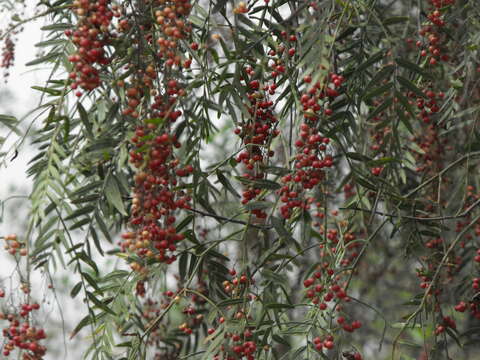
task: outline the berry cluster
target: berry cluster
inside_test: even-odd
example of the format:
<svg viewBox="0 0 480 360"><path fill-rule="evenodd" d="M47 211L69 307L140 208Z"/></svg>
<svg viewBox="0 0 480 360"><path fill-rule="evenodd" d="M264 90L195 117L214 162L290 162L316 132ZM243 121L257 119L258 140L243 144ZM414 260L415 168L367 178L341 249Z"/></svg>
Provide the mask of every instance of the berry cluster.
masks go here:
<svg viewBox="0 0 480 360"><path fill-rule="evenodd" d="M9 35L5 37L5 38L3 46L1 50L1 59L0 68L4 68L4 72L5 82L9 74L8 69L13 66L14 62L15 54L15 44L11 37Z"/></svg>
<svg viewBox="0 0 480 360"><path fill-rule="evenodd" d="M44 329L31 326L29 321L26 319L32 311L40 308L39 304L36 303L32 304L26 304L22 305L19 315L9 314L8 315L1 313L0 315L0 319L5 319L9 321L9 327L3 329L3 336L9 339L3 347L3 356L8 357L15 348L25 351L22 354L22 360L41 360L46 352L46 347L40 344L39 341L45 339L46 335ZM25 319L25 320L18 319L19 317Z"/></svg>
<svg viewBox="0 0 480 360"><path fill-rule="evenodd" d="M317 268L311 276L304 280L303 284L306 290L305 297L310 301L314 308L322 312L329 311L332 317L336 317L336 322L339 327L335 327L329 331L333 332L340 330L350 333L354 332L362 327L362 323L351 315L347 316L343 305L352 301L347 294L348 281L341 281L343 272L335 275L334 265L335 259L332 258L332 263L325 261L320 265ZM317 336L314 340L315 348L319 351L332 349L334 346L332 333L329 333L327 337L323 339ZM328 230L328 234L329 240L335 243L337 235L337 232ZM345 256L346 262L342 262L342 266L349 266L350 260ZM320 256L326 260L327 256L327 252L322 250ZM337 248L331 247L328 253L335 253ZM359 256L355 252L352 258ZM351 238L354 239L354 235L350 234ZM339 314L334 316L334 311ZM352 321L346 321L349 317ZM324 246L322 243L321 247L323 250Z"/></svg>
<svg viewBox="0 0 480 360"><path fill-rule="evenodd" d="M18 26L19 24L16 17L24 18L26 14L26 8L27 2L23 1L14 1L0 5L0 13L3 13L7 9L12 14L17 14L11 18L4 29L0 29L0 39L3 43L0 50L0 69L3 69L4 82L7 83L10 69L14 65L15 57L16 43L18 39L18 35L24 30L24 26ZM9 16L3 16L2 21L7 19Z"/></svg>
<svg viewBox="0 0 480 360"><path fill-rule="evenodd" d="M262 172L262 167L266 165L270 158L274 156L274 152L271 148L271 141L281 133L277 128L278 120L274 113L274 102L271 97L276 94L278 78L286 73L287 66L295 66L297 35L289 35L283 30L278 38L279 45L269 50L268 54L267 73L256 72L252 67L245 68L245 83L248 100L247 110L250 116L234 130L242 139L243 143L248 149L239 154L236 160L245 164L248 171L243 177L252 181L265 179L266 175ZM246 204L254 199L260 200L258 196L262 190L254 185L249 185L243 193L242 203ZM258 218L266 218L266 213L260 209L255 209L251 212ZM239 12L244 13L248 11L243 7Z"/></svg>
<svg viewBox="0 0 480 360"><path fill-rule="evenodd" d="M134 178L135 184L133 195L131 211L131 224L135 231L122 234L124 240L121 245L124 251L128 249L143 258L150 258L160 262L171 263L177 258L167 253L176 251L176 243L185 237L181 234L177 234L174 224L176 220L175 213L176 209L184 209L189 207L188 203L190 198L184 191L175 189L178 184L177 177L188 177L194 170L189 164L185 167L179 167L179 161L173 154L173 147L180 147L180 144L174 135L170 135L166 132L157 132L139 125L131 142L136 146L131 152L130 162L139 170ZM140 270L139 263L133 263L134 270Z"/></svg>
<svg viewBox="0 0 480 360"><path fill-rule="evenodd" d="M190 13L191 5L189 0L176 0L150 4L150 10L156 16L152 19L141 19L137 17L133 20L141 23L141 33L146 43L160 48L154 57L144 57L137 63L132 62L128 67L133 73L128 85L123 79L116 84L124 88L126 103L123 115L138 119L135 132L131 139L130 163L136 168L133 191L130 224L134 231L123 234L122 249L136 253L141 259L149 259L169 264L175 261L176 243L184 238L183 234L178 234L175 228L176 210L189 208L190 196L182 190L179 178L189 177L194 171L192 165L181 166L180 161L175 155L174 150L182 146L173 130L173 124L183 113L179 109L180 99L186 95L185 86L180 80L182 76L181 70L190 68L191 59L184 59L180 42L187 39L191 31L191 24L184 19ZM119 26L127 30L131 21L126 18L120 21ZM136 272L146 270L138 261L131 265ZM159 37L154 42L153 33L153 26L160 26ZM135 39L136 51L141 51L142 40ZM160 84L157 89L154 84Z"/></svg>
<svg viewBox="0 0 480 360"><path fill-rule="evenodd" d="M325 270L326 274L322 274L322 271L317 271L310 277L304 280L303 284L306 289L305 297L311 300L312 304L316 305L321 310L326 310L328 307L327 303L328 303L335 299L341 301L350 302L350 299L347 295L345 288L338 284L338 279L333 278L334 271L326 261L320 269ZM359 328L361 325L359 321L355 321L350 325L346 324L344 320L339 322L343 326L345 330L350 332L354 329ZM331 284L328 287L327 284Z"/></svg>
<svg viewBox="0 0 480 360"><path fill-rule="evenodd" d="M220 351L212 358L215 360L235 360L239 359L254 360L257 352L262 349L255 336L254 337L255 327L253 319L245 305L250 305L255 298L250 292L250 286L255 285L255 280L246 274L238 276L236 270L232 269L229 273L233 279L224 281L223 285L226 293L230 295L232 299L243 297L247 299L243 304L236 306L228 306L226 309L232 320L237 322L241 321L244 326L243 330L239 331L224 333L225 340L220 347ZM228 320L223 316L218 319L218 324L222 324ZM212 335L217 331L213 328L208 328L208 334Z"/></svg>
<svg viewBox="0 0 480 360"><path fill-rule="evenodd" d="M18 253L21 256L25 256L29 253L24 243L18 241L17 236L16 234L10 234L3 237L6 243L4 249L8 251L10 255L14 255Z"/></svg>
<svg viewBox="0 0 480 360"><path fill-rule="evenodd" d="M243 333L227 333L226 336L228 343L221 346L221 350L222 354L216 354L213 358L213 360L235 360L239 359L254 360L258 345L252 338L253 334L250 329L246 329ZM212 328L211 330L209 330L213 333Z"/></svg>
<svg viewBox="0 0 480 360"><path fill-rule="evenodd" d="M318 336L317 335L314 339L313 337L313 343L315 347L316 350L320 352L324 349L330 350L334 348L335 346L334 341L334 337L331 335L327 335L323 340L322 337Z"/></svg>
<svg viewBox="0 0 480 360"><path fill-rule="evenodd" d="M175 243L183 239L183 235L177 234L174 225L176 220L175 213L176 209L184 209L189 207L190 196L178 188L179 183L177 178L187 177L192 174L194 169L190 164L181 168L179 159L175 157L174 149L182 147L176 136L172 134L171 125L182 115L181 111L175 109L180 97L186 93L175 79L166 80L166 88L163 95L156 93L152 107L152 112L156 117L152 119L145 119L142 124L137 125L134 135L131 139L133 148L130 152L130 162L137 170L134 180L133 198L131 212L131 225L135 228L135 232L129 232L123 235L124 240L121 248L135 251L140 257L153 258L160 262L170 263L175 260L175 256L166 254L176 250ZM131 85L126 91L128 99L127 107L124 111L124 115L138 116L137 108L145 92L143 88ZM131 264L137 271L141 268L138 263ZM148 87L148 83L143 83Z"/></svg>
<svg viewBox="0 0 480 360"><path fill-rule="evenodd" d="M339 240L339 231L334 228L328 228L326 238L328 239L327 246L329 247L329 251L333 254L337 253L337 246L342 239L342 246L344 247L345 251L344 255L340 263L342 266L347 267L358 257L359 250L362 246L362 242L355 241L358 235L355 233L347 230L348 226L348 222L344 220L340 221L341 229L341 237ZM322 259L326 257L328 253L325 249L325 245L320 243L319 247L322 249L321 254ZM320 225L320 233L323 234L323 229ZM336 216L335 213L331 215Z"/></svg>
<svg viewBox="0 0 480 360"><path fill-rule="evenodd" d="M173 66L182 67L188 69L192 61L191 59L183 59L183 55L179 50L179 42L189 37L192 29L191 24L185 20L191 11L192 5L189 0L174 0L172 1L162 1L162 7L155 11L156 23L160 26L160 30L163 36L159 37L156 41L159 47L158 56L165 60L165 65L169 68Z"/></svg>
<svg viewBox="0 0 480 360"><path fill-rule="evenodd" d="M427 16L428 22L420 30L418 34L426 40L418 40L416 43L417 47L422 49L420 53L421 56L427 58L430 65L435 65L440 61L447 62L450 58L448 54L447 42L448 38L445 31L442 28L446 26L444 10L441 8L455 4L455 0L430 0L432 7Z"/></svg>
<svg viewBox="0 0 480 360"><path fill-rule="evenodd" d="M270 149L271 140L279 135L279 131L275 128L278 121L273 111L274 104L262 90L270 89L274 93L275 86L262 86L261 82L255 78L256 74L252 67L247 67L245 71L248 77L245 79L246 85L246 91L249 103L247 107L249 117L241 124L234 131L242 140L247 149L239 154L236 158L237 162L245 164L247 171L242 177L253 181L266 178L261 166L266 164L267 160L274 155L274 151ZM261 189L253 185L247 187L243 193L242 203L246 204L257 197L261 193ZM266 213L259 208L252 211L258 218L266 218Z"/></svg>
<svg viewBox="0 0 480 360"><path fill-rule="evenodd" d="M480 306L479 302L474 299L468 301L468 303L464 301L460 301L458 304L454 306L454 310L458 312L464 313L467 310L471 311L470 312L470 316L475 319L480 320ZM480 288L480 278L477 277L472 279L472 288L477 295Z"/></svg>
<svg viewBox="0 0 480 360"><path fill-rule="evenodd" d="M77 52L69 56L68 60L74 64L73 71L69 74L69 78L73 80L70 87L75 90L79 87L87 91L95 90L100 84L100 79L99 66L106 65L111 61L106 56L106 46L108 46L111 36L109 32L110 25L114 16L120 16L110 4L110 0L75 0L72 5L74 11L78 18L78 21L75 30L66 30L65 35L70 38L77 48ZM77 91L75 96L81 96L83 92Z"/></svg>
<svg viewBox="0 0 480 360"><path fill-rule="evenodd" d="M307 190L314 189L317 185L321 183L325 176L324 169L331 168L334 164L332 155L325 153L330 142L329 138L321 135L319 128L320 110L325 109L322 116L330 116L333 112L328 106L339 94L338 88L343 84L344 78L339 75L331 73L325 81L323 87L320 82L317 82L307 90L306 89L300 99L302 104L305 118L304 123L301 124L299 138L295 143L297 150L297 154L295 158L294 172L283 177L282 181L285 185L280 189L281 201L285 204L280 208L283 218L290 218L294 209L299 208L306 210L310 209L310 204L315 200L312 198L305 198L303 194ZM309 75L304 77L304 83L309 84L313 81Z"/></svg>

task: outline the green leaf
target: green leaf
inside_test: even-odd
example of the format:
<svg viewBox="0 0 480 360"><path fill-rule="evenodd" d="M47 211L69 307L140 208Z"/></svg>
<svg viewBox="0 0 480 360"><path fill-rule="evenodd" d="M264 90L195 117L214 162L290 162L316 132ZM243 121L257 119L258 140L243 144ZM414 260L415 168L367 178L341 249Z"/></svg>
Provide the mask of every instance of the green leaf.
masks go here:
<svg viewBox="0 0 480 360"><path fill-rule="evenodd" d="M40 64L57 58L63 54L62 52L54 52L36 59L25 64L25 66L31 66ZM37 87L33 87L31 88L35 88Z"/></svg>
<svg viewBox="0 0 480 360"><path fill-rule="evenodd" d="M0 123L4 125L10 129L10 130L14 131L17 135L21 135L21 134L17 127L18 121L15 117L7 115L1 114L0 115Z"/></svg>
<svg viewBox="0 0 480 360"><path fill-rule="evenodd" d="M60 96L62 93L62 91L55 89L43 87L35 86L30 87L35 90L37 90L48 94L54 96Z"/></svg>
<svg viewBox="0 0 480 360"><path fill-rule="evenodd" d="M72 289L70 293L70 296L73 298L77 297L76 296L80 291L82 287L82 283L81 281L77 283Z"/></svg>
<svg viewBox="0 0 480 360"><path fill-rule="evenodd" d="M188 252L185 252L181 254L179 258L179 272L180 280L184 280L187 272L187 269L189 254Z"/></svg>
<svg viewBox="0 0 480 360"><path fill-rule="evenodd" d="M355 182L356 182L360 185L371 190L376 191L378 190L378 187L373 184L362 177L358 176L355 176Z"/></svg>
<svg viewBox="0 0 480 360"><path fill-rule="evenodd" d="M395 16L386 19L383 21L383 25L387 26L401 23L406 22L411 18L407 16Z"/></svg>
<svg viewBox="0 0 480 360"><path fill-rule="evenodd" d="M117 181L113 175L109 174L106 185L105 190L105 194L108 202L116 208L122 215L126 216L128 215L125 209L122 199L120 191L119 185Z"/></svg>
<svg viewBox="0 0 480 360"><path fill-rule="evenodd" d="M239 176L234 177L239 181L246 185L251 186L255 188L265 189L272 190L277 190L282 186L274 181L273 181L265 179L253 180L247 179L243 177Z"/></svg>
<svg viewBox="0 0 480 360"><path fill-rule="evenodd" d="M79 102L77 103L77 107L80 117L80 118L85 128L87 135L88 138L93 139L94 137L92 129L92 124L91 124L86 111L82 104Z"/></svg>
<svg viewBox="0 0 480 360"><path fill-rule="evenodd" d="M450 327L445 327L446 332L450 337L454 339L454 340L461 349L463 346L458 336L455 332L453 328L452 330Z"/></svg>
<svg viewBox="0 0 480 360"><path fill-rule="evenodd" d="M82 252L76 253L76 257L69 262L71 262L76 258L77 258L83 261L83 262L91 267L98 276L99 272L97 265L84 251L80 251Z"/></svg>
<svg viewBox="0 0 480 360"><path fill-rule="evenodd" d="M401 92L398 91L394 93L396 97L403 106L406 111L411 115L409 116L415 117L415 115L412 108L409 103L408 100ZM398 115L400 119L400 120L411 134L414 134L414 130L409 120L401 108L397 107L395 110Z"/></svg>
<svg viewBox="0 0 480 360"><path fill-rule="evenodd" d="M290 304L272 303L268 303L270 304L266 304L266 307L270 309L290 309L294 308L294 306Z"/></svg>
<svg viewBox="0 0 480 360"><path fill-rule="evenodd" d="M154 124L159 126L163 124L164 123L164 119L162 118L151 118L149 119L145 119L144 122L148 124Z"/></svg>
<svg viewBox="0 0 480 360"><path fill-rule="evenodd" d="M355 74L362 74L362 72L370 66L379 61L383 59L385 52L386 51L382 50L374 54L369 58L358 66L355 70Z"/></svg>
<svg viewBox="0 0 480 360"><path fill-rule="evenodd" d="M261 209L265 209L270 208L275 205L273 202L265 201L252 201L244 205L245 210L249 211Z"/></svg>
<svg viewBox="0 0 480 360"><path fill-rule="evenodd" d="M297 251L301 251L301 248L297 241L295 240L291 234L284 226L282 220L272 215L271 219L272 225L279 236L285 240L287 244L288 244L295 247Z"/></svg>
<svg viewBox="0 0 480 360"><path fill-rule="evenodd" d="M386 84L385 84L371 91L367 94L363 96L363 100L366 101L374 97L382 95L386 92L391 88L394 86L393 82L391 82Z"/></svg>
<svg viewBox="0 0 480 360"><path fill-rule="evenodd" d="M75 223L71 226L70 225L69 230L73 230L81 227L85 225L90 223L90 219L89 218L85 218Z"/></svg>
<svg viewBox="0 0 480 360"><path fill-rule="evenodd" d="M381 68L373 77L365 88L364 93L365 94L370 91L371 88L378 85L379 84L381 84L383 80L387 78L392 74L395 69L395 65L386 65ZM364 95L361 97L363 98L366 96Z"/></svg>
<svg viewBox="0 0 480 360"><path fill-rule="evenodd" d="M110 108L105 118L105 122L108 124L111 124L115 118L117 114L120 107L120 102L115 102Z"/></svg>
<svg viewBox="0 0 480 360"><path fill-rule="evenodd" d="M98 252L103 256L104 254L103 250L101 247L100 240L97 233L95 229L91 223L89 230L92 236L94 243L95 246Z"/></svg>
<svg viewBox="0 0 480 360"><path fill-rule="evenodd" d="M85 272L80 272L80 273L85 280L97 291L101 293L101 291L97 283L90 274L89 274Z"/></svg>
<svg viewBox="0 0 480 360"><path fill-rule="evenodd" d="M240 196L230 182L223 174L219 169L217 169L216 174L219 181L228 191L236 197L239 198Z"/></svg>
<svg viewBox="0 0 480 360"><path fill-rule="evenodd" d="M89 205L82 208L76 210L71 214L63 219L67 221L70 220L71 220L82 215L83 215L87 214L91 212L96 208L93 206Z"/></svg>
<svg viewBox="0 0 480 360"><path fill-rule="evenodd" d="M417 96L422 97L428 99L428 98L414 83L403 77L399 75L397 77L398 82L403 86L409 90L415 93Z"/></svg>
<svg viewBox="0 0 480 360"><path fill-rule="evenodd" d="M107 313L108 313L114 316L117 316L117 314L105 303L100 300L96 297L91 292L87 291L86 293L89 300L93 302L96 306Z"/></svg>
<svg viewBox="0 0 480 360"><path fill-rule="evenodd" d="M372 160L371 158L362 154L355 152L349 152L345 154L347 157L352 159L355 160L363 162L367 162Z"/></svg>
<svg viewBox="0 0 480 360"><path fill-rule="evenodd" d="M48 25L41 27L41 30L45 31L52 30L60 30L62 31L73 28L73 25L69 23L58 23L54 24Z"/></svg>
<svg viewBox="0 0 480 360"><path fill-rule="evenodd" d="M401 58L397 58L395 61L398 65L402 67L412 71L417 74L427 78L431 79L435 78L431 74L424 69L417 65L405 59Z"/></svg>
<svg viewBox="0 0 480 360"><path fill-rule="evenodd" d="M421 324L408 324L404 322L397 322L392 324L391 323L391 327L396 329L400 329L404 327L405 326L407 326L407 328L421 328Z"/></svg>
<svg viewBox="0 0 480 360"><path fill-rule="evenodd" d="M45 47L59 45L63 45L68 41L64 39L51 39L53 40L42 41L33 45L36 47Z"/></svg>
<svg viewBox="0 0 480 360"><path fill-rule="evenodd" d="M102 233L109 242L112 242L108 228L106 224L102 218L102 216L99 212L95 212L95 219Z"/></svg>
<svg viewBox="0 0 480 360"><path fill-rule="evenodd" d="M290 173L290 170L286 168L273 166L268 166L261 169L267 173L281 176L286 175Z"/></svg>
<svg viewBox="0 0 480 360"><path fill-rule="evenodd" d="M93 321L91 315L87 315L79 322L72 332L70 336L70 340L71 339L78 334L78 332L86 326L92 323Z"/></svg>
<svg viewBox="0 0 480 360"><path fill-rule="evenodd" d="M397 159L392 157L382 157L382 158L371 160L366 163L367 166L374 166L383 165L389 163L395 162L399 162L401 161Z"/></svg>
<svg viewBox="0 0 480 360"><path fill-rule="evenodd" d="M272 339L278 343L279 343L285 346L290 347L290 343L284 338L276 334L273 334L272 337Z"/></svg>
<svg viewBox="0 0 480 360"><path fill-rule="evenodd" d="M189 215L183 219L176 227L176 229L177 233L184 229L185 227L193 221L194 217L194 215Z"/></svg>
<svg viewBox="0 0 480 360"><path fill-rule="evenodd" d="M248 303L248 299L244 298L240 298L236 299L229 299L221 301L216 305L219 307L224 307L233 305L237 305L241 304Z"/></svg>

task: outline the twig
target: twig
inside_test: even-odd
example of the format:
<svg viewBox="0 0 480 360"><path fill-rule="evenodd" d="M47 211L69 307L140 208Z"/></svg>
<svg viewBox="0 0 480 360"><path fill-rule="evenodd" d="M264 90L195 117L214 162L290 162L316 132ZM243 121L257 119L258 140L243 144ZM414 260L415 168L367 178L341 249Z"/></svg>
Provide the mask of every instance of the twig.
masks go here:
<svg viewBox="0 0 480 360"><path fill-rule="evenodd" d="M400 218L418 221L441 221L445 220L462 218L468 216L471 211L480 204L480 198L479 198L463 212L457 215L453 215L441 217L419 217L402 215L398 215L380 212L381 211L373 211L366 209L354 207L352 208L340 208L340 210L349 210L366 212L370 213L389 217Z"/></svg>
<svg viewBox="0 0 480 360"><path fill-rule="evenodd" d="M17 28L33 20L35 20L42 17L54 12L59 9L62 8L70 7L70 5L66 6L64 6L47 10L39 14L37 14L29 18L22 20L19 21L5 30L4 34L0 34L0 41L7 37L7 36Z"/></svg>
<svg viewBox="0 0 480 360"><path fill-rule="evenodd" d="M420 313L426 302L429 294L430 294L432 289L436 284L439 278L440 272L447 260L453 250L463 237L464 234L480 219L480 215L478 215L460 232L445 253L437 268L433 277L428 287L425 291L424 295L421 302L417 308L406 320L400 331L395 338L392 345L392 360L396 359L394 357L397 345L400 338L412 319L413 319Z"/></svg>
<svg viewBox="0 0 480 360"><path fill-rule="evenodd" d="M410 192L404 197L409 198L421 189L437 178L441 176L451 168L453 167L464 160L470 158L468 157L480 156L480 151L476 151L465 155L456 160L442 170L432 177L418 186Z"/></svg>
<svg viewBox="0 0 480 360"><path fill-rule="evenodd" d="M258 225L239 220L237 220L206 212L197 209L191 208L190 208L186 210L205 216L215 218L216 220L220 220L232 223L251 226L252 227L260 229L265 230L271 229L274 226L270 225Z"/></svg>

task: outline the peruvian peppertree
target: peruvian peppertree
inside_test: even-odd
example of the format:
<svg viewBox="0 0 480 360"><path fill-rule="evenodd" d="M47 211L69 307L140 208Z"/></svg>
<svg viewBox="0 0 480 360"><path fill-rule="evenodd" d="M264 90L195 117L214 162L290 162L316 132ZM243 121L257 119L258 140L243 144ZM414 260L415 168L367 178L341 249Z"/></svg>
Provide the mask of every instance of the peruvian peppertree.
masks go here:
<svg viewBox="0 0 480 360"><path fill-rule="evenodd" d="M30 142L35 152L27 171L33 182L24 232L3 235L6 252L16 261L21 287L2 287L3 357L19 353L22 359L47 359L50 348L61 341L49 336L49 323L40 323L37 316L48 296L33 291L32 276L36 272L51 282L57 267L65 268L71 277L70 297L83 299L83 319L71 330L70 338L89 333L87 350L82 356L89 359L348 359L473 359L479 356L480 284L479 94L480 67L478 60L480 11L473 0L351 1L258 0L249 2L176 0L42 0L33 14L14 14L23 2L2 2L10 19L0 34L4 75L14 65L17 33L32 20L43 19L43 54L28 65L52 68L47 83L31 85L43 95L41 103L20 121L8 114L0 116L6 137L1 139L3 165ZM117 259L112 271L101 265L104 259ZM22 134L21 121L32 123ZM5 145L17 135L14 146Z"/></svg>

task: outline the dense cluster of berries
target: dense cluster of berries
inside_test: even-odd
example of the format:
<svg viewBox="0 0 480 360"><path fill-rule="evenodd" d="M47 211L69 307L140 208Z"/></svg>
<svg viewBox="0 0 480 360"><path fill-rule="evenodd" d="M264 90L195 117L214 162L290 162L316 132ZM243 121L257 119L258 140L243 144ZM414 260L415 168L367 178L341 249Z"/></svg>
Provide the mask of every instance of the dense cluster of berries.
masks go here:
<svg viewBox="0 0 480 360"><path fill-rule="evenodd" d="M334 348L335 346L334 342L334 338L332 335L328 335L323 338L319 336L314 337L313 339L313 343L315 347L316 350L320 352L323 348L329 350Z"/></svg>
<svg viewBox="0 0 480 360"><path fill-rule="evenodd" d="M30 322L26 319L32 311L37 310L40 308L39 304L36 303L32 304L25 304L21 306L21 309L18 315L12 314L0 314L0 320L9 320L9 326L3 329L3 336L8 339L3 348L2 354L7 358L15 348L23 350L22 359L25 360L41 360L46 352L46 347L40 344L39 342L47 337L44 329L31 326Z"/></svg>
<svg viewBox="0 0 480 360"><path fill-rule="evenodd" d="M169 264L175 260L176 243L185 237L177 233L174 225L176 221L176 210L189 208L190 197L181 187L179 179L190 176L194 170L191 165L181 166L180 161L175 155L174 150L182 146L173 131L173 124L183 114L179 107L180 99L186 95L184 85L178 79L182 78L181 70L190 68L191 58L185 59L180 44L180 40L186 40L191 32L191 25L186 19L192 8L190 0L176 0L150 4L154 19L142 19L142 30L151 29L144 32L145 40L153 46L158 46L159 50L155 59L144 58L145 65L131 63L128 67L134 74L129 84L122 80L117 85L125 88L126 104L123 115L142 120L137 122L135 132L131 139L130 163L137 169L134 182L130 224L134 231L123 234L122 249L135 252L139 257ZM119 26L124 29L129 28L129 21L126 17L119 22ZM154 42L152 26L160 26L159 36ZM131 267L136 271L146 270L136 261ZM160 88L155 88L155 84L161 84ZM136 39L136 47L141 45ZM192 44L192 49L199 47Z"/></svg>
<svg viewBox="0 0 480 360"><path fill-rule="evenodd" d="M312 304L317 306L321 311L328 309L328 303L335 299L339 302L350 302L350 299L347 294L345 288L338 284L338 278L333 277L334 271L326 261L321 268L321 270L316 271L312 276L304 280L303 284L306 289L305 297L311 300ZM337 318L337 323L342 326L343 329L348 332L352 332L361 327L361 321L356 320L349 324L344 320L346 319L342 315ZM336 306L336 311L341 311L342 307L339 305ZM325 274L321 273L324 269Z"/></svg>
<svg viewBox="0 0 480 360"><path fill-rule="evenodd" d="M185 167L179 167L179 160L174 156L173 149L181 146L174 135L170 135L163 130L158 133L154 130L139 126L131 142L136 146L131 152L130 162L139 170L135 176L135 185L133 195L131 211L131 224L135 231L122 234L124 240L121 245L123 250L129 250L134 252L142 258L150 258L160 262L171 263L176 259L175 255L168 255L176 250L176 243L184 238L182 234L177 234L174 224L176 220L175 213L176 209L184 209L189 207L190 196L181 190L177 190L178 182L177 177L188 177L194 170L189 164ZM135 263L131 265L136 270L140 270L139 264Z"/></svg>
<svg viewBox="0 0 480 360"><path fill-rule="evenodd" d="M278 121L274 113L274 102L271 97L276 94L278 77L286 73L287 66L292 65L295 59L297 39L297 35L288 35L286 31L282 31L278 39L279 45L268 52L267 74L257 74L251 66L244 69L246 74L245 83L248 100L247 109L250 116L235 129L235 133L241 137L243 143L248 148L239 154L236 160L240 163L244 163L248 171L243 175L247 180L264 180L266 176L262 168L274 154L271 145L272 140L279 135L280 131L276 129ZM249 185L243 193L242 203L246 204L254 199L259 200L258 196L262 190L253 185ZM266 213L260 209L255 209L251 211L258 218L266 218ZM246 13L246 7L239 7L239 12Z"/></svg>
<svg viewBox="0 0 480 360"><path fill-rule="evenodd" d="M338 243L337 231L329 230L327 235L332 244L321 244L321 258L325 260L321 265L317 266L317 268L311 276L304 280L303 284L306 290L305 296L311 303L314 307L321 311L331 311L332 317L336 317L337 328L332 330L342 330L349 333L356 331L362 327L362 323L356 319L351 319L351 321L347 321L348 318L352 318L352 316L347 316L344 308L346 303L351 301L346 289L347 282L342 280L343 273L335 275L334 265L326 259L328 254L337 252L334 244ZM334 339L331 333L327 337L323 338L317 336L314 340L315 348L319 351L332 349L334 346ZM342 266L348 266L351 260L345 257L346 262L342 262ZM325 246L330 246L330 251L324 251ZM351 234L348 235L352 242L355 237ZM356 252L353 258L359 255ZM333 314L334 310L338 315ZM356 356L361 358L360 354Z"/></svg>
<svg viewBox="0 0 480 360"><path fill-rule="evenodd" d="M157 55L161 58L165 60L165 65L169 68L173 66L187 68L189 68L192 61L191 58L185 59L183 55L179 50L179 42L189 37L192 29L191 24L185 20L191 11L192 5L189 0L175 0L171 1L162 1L162 8L155 11L156 22L160 27L162 36L156 40L159 47ZM192 44L193 50L196 46Z"/></svg>
<svg viewBox="0 0 480 360"><path fill-rule="evenodd" d="M344 76L333 73L330 73L322 82L318 81L314 84L304 91L300 99L303 108L304 118L314 124L323 116L330 116L334 113L331 107L332 102L340 95L340 89L345 80ZM312 83L312 75L307 75L303 78L303 82L308 85Z"/></svg>
<svg viewBox="0 0 480 360"><path fill-rule="evenodd" d="M213 360L236 360L238 359L255 360L255 355L259 347L253 338L253 333L251 329L247 329L241 333L227 333L226 336L227 343L221 344L221 354L214 355Z"/></svg>
<svg viewBox="0 0 480 360"><path fill-rule="evenodd" d="M318 82L306 89L300 99L302 104L305 118L304 123L301 124L299 138L295 143L297 154L295 157L294 170L293 174L288 174L281 179L284 185L280 190L281 200L284 204L280 209L283 217L288 218L292 215L292 211L296 208L308 210L314 198L305 198L304 193L307 190L314 189L317 185L321 183L325 176L324 169L331 168L334 164L332 154L325 154L330 140L328 137L322 136L318 128L320 116L330 116L333 112L327 105L340 95L337 89L342 85L344 78L339 75L331 73L325 81L323 86ZM310 84L312 80L311 76L307 76L303 79L306 84ZM323 115L319 112L324 109Z"/></svg>
<svg viewBox="0 0 480 360"><path fill-rule="evenodd" d="M9 35L5 37L2 49L1 50L1 59L0 68L4 68L4 74L5 80L6 82L9 75L8 70L8 69L13 66L14 62L15 54L15 44L11 36L9 36Z"/></svg>
<svg viewBox="0 0 480 360"><path fill-rule="evenodd" d="M111 22L114 16L118 17L120 15L111 4L111 0L75 0L72 4L72 8L78 17L78 21L75 30L66 29L65 34L75 45L77 49L76 53L69 56L69 61L73 63L73 71L69 74L69 78L72 79L71 88L75 90L79 87L87 91L95 90L100 84L100 77L99 66L106 65L110 62L106 55L106 48L109 44L111 35L109 31ZM82 96L82 91L76 91L76 96Z"/></svg>
<svg viewBox="0 0 480 360"><path fill-rule="evenodd" d="M434 8L427 16L429 23L422 27L418 34L426 39L424 41L418 40L416 46L422 49L420 55L427 58L430 65L436 65L438 61L448 61L450 58L444 45L447 38L444 32L440 30L446 25L444 20L444 16L440 7L447 5L445 4L441 5L436 2L438 4L434 4ZM455 2L453 0L448 2L452 4Z"/></svg>
<svg viewBox="0 0 480 360"><path fill-rule="evenodd" d="M274 151L270 149L270 144L273 138L279 135L279 131L276 127L278 121L273 111L274 104L273 101L268 99L267 94L262 91L266 88L272 88L267 85L264 88L259 80L255 78L255 72L252 67L247 67L245 71L248 77L245 81L246 83L246 91L249 103L247 106L249 117L241 124L234 131L242 140L247 149L239 154L236 158L237 162L245 164L247 171L243 176L247 179L252 180L265 179L265 174L262 169L262 165L265 165L269 158L274 155ZM242 203L246 204L257 197L261 193L261 189L251 185L244 190ZM262 218L266 217L266 213L258 208L252 211L258 218Z"/></svg>
<svg viewBox="0 0 480 360"><path fill-rule="evenodd" d="M409 99L409 103L418 110L418 117L423 123L427 125L423 131L413 138L413 139L424 152L423 154L416 154L417 159L420 164L417 168L417 172L428 172L430 175L442 169L446 151L450 149L448 145L448 137L441 137L439 134L439 127L435 120L435 115L438 114L445 99L445 92L434 89L439 85L432 83L422 89L425 96L421 97L412 92L406 93ZM429 65L434 65L441 61L449 61L449 39L446 33L443 29L446 25L444 18L445 16L443 7L449 5L453 5L456 1L431 0L432 9L427 17L429 21L419 31L419 35L426 40L417 40L416 45L420 50L420 57L427 57Z"/></svg>

